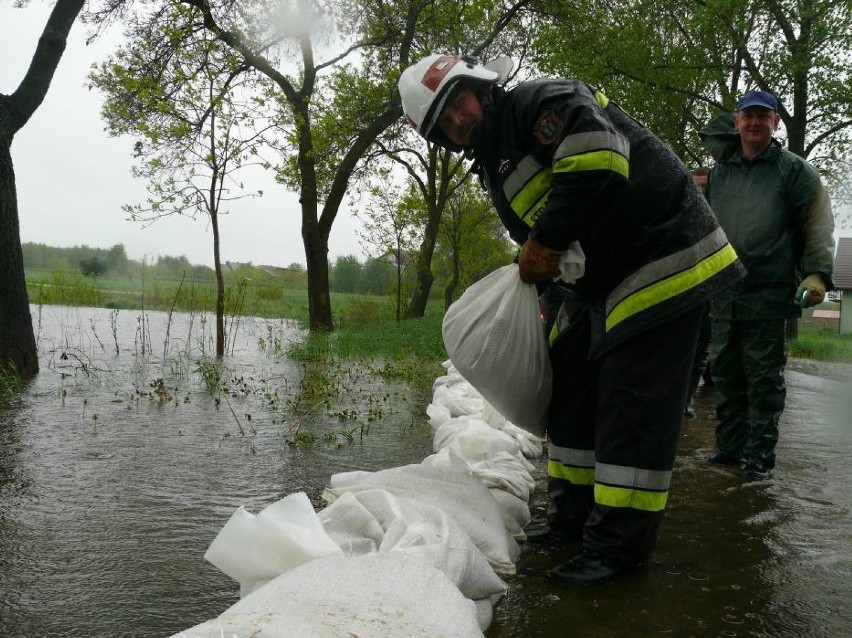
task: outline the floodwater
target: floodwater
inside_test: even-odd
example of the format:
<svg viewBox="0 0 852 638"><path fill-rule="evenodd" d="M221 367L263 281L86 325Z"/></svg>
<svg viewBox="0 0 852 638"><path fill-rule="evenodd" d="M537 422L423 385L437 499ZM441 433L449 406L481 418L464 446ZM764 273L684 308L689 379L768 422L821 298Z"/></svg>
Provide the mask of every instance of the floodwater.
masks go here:
<svg viewBox="0 0 852 638"><path fill-rule="evenodd" d="M777 466L771 480L746 483L735 470L708 465L704 460L713 450L713 388L700 387L696 402L697 419L685 420L668 506L657 550L647 571L582 591L553 588L545 578L549 569L575 555L577 547L557 551L527 547L518 562L518 575L510 582L510 593L495 610L495 620L487 634L488 638L528 637L560 635L587 638L650 636L693 637L836 638L852 635L852 438L852 366L792 360L786 372L788 394L786 410L781 419ZM543 520L544 478L543 468L533 517Z"/></svg>
<svg viewBox="0 0 852 638"><path fill-rule="evenodd" d="M308 368L282 358L281 347L304 336L287 322L243 319L233 327L225 373L228 392L210 393L197 363L212 351L211 319L184 314L142 313L53 307L34 308L43 370L14 404L0 409L0 637L164 637L214 617L237 600L238 585L202 559L208 545L239 504L254 512L287 494L305 490L318 509L324 506L319 496L333 473L357 469L376 470L420 461L431 452L431 432L424 414L430 391L383 380L361 365L342 369ZM685 422L667 515L653 563L647 571L579 592L551 587L545 574L576 551L526 548L486 635L490 638L547 636L598 637L612 636L831 637L852 635L852 429L852 366L792 361L787 373L788 403L782 422L778 465L771 481L743 482L734 471L702 462L712 449L712 388L701 388L695 420ZM544 460L535 471L540 484L532 505L536 520L544 515ZM310 376L337 390L327 403L315 395ZM306 431L316 435L311 445L293 445Z"/></svg>

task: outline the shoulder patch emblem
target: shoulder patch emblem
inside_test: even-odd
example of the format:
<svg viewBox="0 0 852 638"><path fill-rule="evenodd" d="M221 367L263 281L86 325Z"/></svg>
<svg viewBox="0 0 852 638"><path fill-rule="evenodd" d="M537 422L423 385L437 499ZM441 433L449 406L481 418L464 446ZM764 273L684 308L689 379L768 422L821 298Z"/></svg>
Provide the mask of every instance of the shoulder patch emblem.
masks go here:
<svg viewBox="0 0 852 638"><path fill-rule="evenodd" d="M549 144L556 140L563 127L563 121L557 117L553 111L548 110L543 113L536 121L533 128L533 132L536 138L543 144Z"/></svg>

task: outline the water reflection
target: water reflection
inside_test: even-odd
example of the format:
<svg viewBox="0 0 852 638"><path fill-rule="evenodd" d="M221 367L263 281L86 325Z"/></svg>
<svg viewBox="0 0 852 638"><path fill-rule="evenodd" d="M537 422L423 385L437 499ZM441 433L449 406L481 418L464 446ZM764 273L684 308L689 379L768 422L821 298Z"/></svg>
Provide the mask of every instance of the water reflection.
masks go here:
<svg viewBox="0 0 852 638"><path fill-rule="evenodd" d="M237 585L203 560L204 551L238 504L255 511L288 494L304 490L320 508L319 496L332 473L358 469L376 470L419 461L431 452L431 435L424 412L430 392L382 382L361 370L306 368L281 358L279 344L302 335L284 322L243 320L230 341L229 373L245 381L217 402L197 370L200 358L211 351L212 338L198 317L149 312L145 330L151 346L143 358L138 351L140 324L135 313L44 307L38 317L43 369L18 402L0 411L0 636L35 638L65 635L111 637L164 637L218 615L237 599ZM576 547L558 551L525 548L505 599L497 606L488 638L570 635L579 637L690 636L836 637L852 634L848 602L852 572L852 463L850 368L798 363L788 371L788 407L782 420L778 467L773 480L746 484L732 471L703 463L712 446L712 396L702 393L697 402L698 419L685 422L668 511L654 562L647 572L603 586L573 592L552 587L545 576L551 567L571 557ZM305 425L318 434L314 446L290 446L275 401L311 407L311 377L341 387L339 403L312 411ZM362 439L356 430L351 442L336 434L363 422L378 401L386 408ZM534 514L543 517L544 461L538 464ZM173 397L167 401L156 392L159 378ZM249 433L241 437L236 417Z"/></svg>
<svg viewBox="0 0 852 638"><path fill-rule="evenodd" d="M782 420L778 467L772 481L743 483L734 470L711 466L702 461L712 450L713 403L709 388L697 399L697 420L685 421L669 506L654 561L647 572L604 586L577 591L552 588L545 577L548 569L575 554L576 547L560 551L527 548L521 558L518 577L510 583L510 595L497 609L495 622L486 634L489 638L548 636L557 633L579 636L687 636L832 637L852 634L852 616L848 604L852 564L852 518L849 423L852 370L849 366L805 366L810 375L794 369L788 371L788 407ZM543 517L543 488L537 491L538 518Z"/></svg>
<svg viewBox="0 0 852 638"><path fill-rule="evenodd" d="M317 442L308 448L289 445L282 411L270 406L270 392L281 402L293 402L305 369L281 357L279 348L269 348L270 336L280 344L302 335L288 323L243 319L236 334L232 334L233 354L225 361L230 377L240 379L216 400L196 370L201 356L211 350L194 339L200 334L198 317L147 313L146 331L154 348L144 358L136 351L138 319L122 311L115 326L119 355L108 344L114 338L109 310L43 307L38 321L42 371L17 403L0 411L0 636L35 638L45 636L164 637L218 614L238 598L235 584L202 559L207 546L236 507L242 504L255 511L289 493L304 490L317 503L331 473L353 469L377 469L420 460L431 451L431 431L422 415L428 396L400 384L386 383L379 398L389 396L393 407L372 422L367 436L341 441L334 432L353 427L369 410L379 381L367 374L326 369L325 376L347 375L346 392L305 416L304 429L317 432ZM156 393L158 379L172 396L168 400ZM360 416L341 420L344 407ZM192 348L185 348L192 321ZM247 427L242 437L237 418Z"/></svg>

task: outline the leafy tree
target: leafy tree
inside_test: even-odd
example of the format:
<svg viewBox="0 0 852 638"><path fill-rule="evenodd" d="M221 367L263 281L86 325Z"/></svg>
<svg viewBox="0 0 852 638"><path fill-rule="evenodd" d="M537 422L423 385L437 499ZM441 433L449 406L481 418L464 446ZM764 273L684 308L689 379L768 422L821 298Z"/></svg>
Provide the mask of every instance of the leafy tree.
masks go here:
<svg viewBox="0 0 852 638"><path fill-rule="evenodd" d="M356 292L364 294L385 295L391 291L396 281L396 273L394 267L387 259L381 258L368 258L365 262L363 267L362 276L358 288Z"/></svg>
<svg viewBox="0 0 852 638"><path fill-rule="evenodd" d="M217 283L216 304L216 355L222 357L225 351L225 285L220 254L219 216L226 213L226 203L250 195L236 177L241 168L258 163L258 151L265 143L263 135L269 124L264 125L263 102L253 99L237 101L244 91L252 91L255 83L240 59L204 31L189 35L192 29L192 11L178 5L166 17L172 37L181 41L155 75L150 74L151 57L160 55L157 46L161 34L142 33L126 48L118 52L90 75L91 81L107 95L103 113L112 135L133 134L140 138L135 147L140 162L134 169L134 175L148 180L149 197L146 203L124 206L131 219L147 225L165 216L177 214L193 217L201 213L209 219L213 240L213 260Z"/></svg>
<svg viewBox="0 0 852 638"><path fill-rule="evenodd" d="M310 2L299 0L277 4L255 3L226 0L214 4L206 0L182 0L182 4L193 9L192 19L241 56L244 63L269 78L276 89L267 95L281 106L286 139L293 153L278 171L279 180L300 192L302 233L307 263L310 328L316 330L333 329L329 292L328 236L350 181L369 164L364 158L377 136L402 115L394 84L400 69L412 62L412 54L432 48L445 49L467 41L468 18L474 16L490 27L489 38L500 32L529 0L487 2L478 4L443 3L436 0L402 0L392 3L376 0ZM160 34L161 52L179 46L179 40L163 21L162 5L169 1L163 0L139 15L132 29L133 34ZM317 60L317 50L328 51L325 61ZM335 46L324 46L333 39Z"/></svg>
<svg viewBox="0 0 852 638"><path fill-rule="evenodd" d="M369 214L361 217L364 225L360 235L372 257L384 259L393 266L396 275L395 298L395 314L397 322L401 320L405 311L403 307L404 285L406 269L416 259L415 252L422 216L422 202L414 187L410 185L408 191L404 193L387 188L387 178L383 179L381 173L377 184L371 187L371 200L374 204Z"/></svg>
<svg viewBox="0 0 852 638"><path fill-rule="evenodd" d="M93 256L89 258L85 258L80 261L80 272L85 276L101 276L107 272L107 265L96 256Z"/></svg>
<svg viewBox="0 0 852 638"><path fill-rule="evenodd" d="M409 182L419 196L421 213L419 217L409 215L409 221L417 223L420 227L420 243L415 264L415 282L406 315L412 319L424 316L434 278L431 266L441 220L448 199L467 177L467 170L464 164L464 157L428 142L423 153L421 144L386 150L387 157L405 169ZM419 207L411 207L412 214Z"/></svg>
<svg viewBox="0 0 852 638"><path fill-rule="evenodd" d="M84 4L84 0L57 0L49 16L26 74L15 91L9 95L0 93L0 269L4 274L0 284L0 370L12 368L23 377L34 376L38 371L37 351L24 274L14 169L10 148L16 134L27 122L43 101L64 51L69 32Z"/></svg>
<svg viewBox="0 0 852 638"><path fill-rule="evenodd" d="M357 290L362 274L362 265L355 255L346 255L337 258L331 272L331 289L336 292L348 293L352 293Z"/></svg>
<svg viewBox="0 0 852 638"><path fill-rule="evenodd" d="M539 6L548 19L542 20L535 58L545 72L576 76L600 85L616 100L648 124L680 153L685 160L697 163L708 159L695 133L714 111L734 109L738 95L751 87L771 91L779 97L789 150L814 161L828 176L836 195L849 170L852 139L852 95L849 91L852 44L852 4L833 0L639 0L627 3L602 3L581 0L570 3L544 1Z"/></svg>
<svg viewBox="0 0 852 638"><path fill-rule="evenodd" d="M124 245L120 243L114 245L106 251L106 255L104 256L105 264L108 270L114 273L128 273L129 263Z"/></svg>
<svg viewBox="0 0 852 638"><path fill-rule="evenodd" d="M470 285L495 269L510 262L515 246L508 236L487 195L468 180L449 198L439 233L437 255L437 270L444 278L444 300L446 309Z"/></svg>

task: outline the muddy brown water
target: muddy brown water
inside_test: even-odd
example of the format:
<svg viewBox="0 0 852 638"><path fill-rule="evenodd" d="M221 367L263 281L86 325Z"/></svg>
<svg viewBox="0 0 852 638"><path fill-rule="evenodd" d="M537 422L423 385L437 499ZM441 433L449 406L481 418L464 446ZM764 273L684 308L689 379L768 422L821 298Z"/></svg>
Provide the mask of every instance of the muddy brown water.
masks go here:
<svg viewBox="0 0 852 638"><path fill-rule="evenodd" d="M165 637L213 617L237 600L237 585L202 559L207 546L239 504L254 512L286 494L304 490L319 509L321 493L333 473L358 469L375 470L420 461L431 452L431 431L424 417L429 391L383 380L356 367L344 373L344 389L331 404L313 411L301 424L318 435L312 446L291 445L291 422L274 404L297 398L302 367L280 356L279 344L304 336L285 322L241 319L227 364L232 376L243 380L217 402L196 372L197 360L211 351L210 320L181 314L146 313L145 329L153 351L140 356L141 322L138 312L45 307L35 309L43 370L17 401L0 409L0 637ZM712 467L702 461L712 449L712 388L700 389L695 420L685 421L669 507L655 558L648 571L598 587L575 591L552 587L546 572L575 552L526 548L486 635L490 638L548 636L750 636L831 637L852 635L852 423L852 366L792 361L787 373L788 405L782 420L778 467L772 480L746 484L731 470ZM535 469L540 486L531 505L536 520L544 514L544 460ZM173 400L165 400L156 392L160 378ZM362 436L356 426L378 413Z"/></svg>

